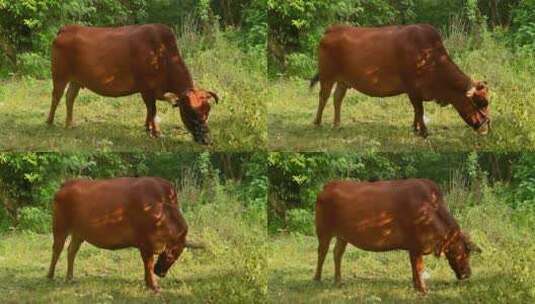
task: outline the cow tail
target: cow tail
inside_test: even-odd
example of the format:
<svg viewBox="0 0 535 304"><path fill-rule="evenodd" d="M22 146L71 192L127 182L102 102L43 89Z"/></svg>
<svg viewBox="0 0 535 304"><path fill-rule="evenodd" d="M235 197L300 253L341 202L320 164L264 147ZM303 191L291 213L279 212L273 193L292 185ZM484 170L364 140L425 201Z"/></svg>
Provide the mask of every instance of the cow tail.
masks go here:
<svg viewBox="0 0 535 304"><path fill-rule="evenodd" d="M319 73L317 73L311 78L310 83L309 89L312 90L313 88L319 81L320 80Z"/></svg>

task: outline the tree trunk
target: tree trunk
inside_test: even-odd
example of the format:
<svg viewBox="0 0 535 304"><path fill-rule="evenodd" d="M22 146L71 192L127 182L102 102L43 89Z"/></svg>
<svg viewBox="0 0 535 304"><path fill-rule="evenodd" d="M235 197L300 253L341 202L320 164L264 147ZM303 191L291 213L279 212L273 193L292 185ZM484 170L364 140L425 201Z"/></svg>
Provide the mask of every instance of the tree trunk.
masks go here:
<svg viewBox="0 0 535 304"><path fill-rule="evenodd" d="M5 37L7 36L0 32L0 50L1 50L5 53L7 58L14 67L18 66L17 65L17 57L16 55L17 53L15 49L11 44Z"/></svg>
<svg viewBox="0 0 535 304"><path fill-rule="evenodd" d="M498 0L491 0L489 1L490 9L490 14L491 28L494 29L496 25L499 25L500 23L499 19L498 18L498 13L497 4Z"/></svg>

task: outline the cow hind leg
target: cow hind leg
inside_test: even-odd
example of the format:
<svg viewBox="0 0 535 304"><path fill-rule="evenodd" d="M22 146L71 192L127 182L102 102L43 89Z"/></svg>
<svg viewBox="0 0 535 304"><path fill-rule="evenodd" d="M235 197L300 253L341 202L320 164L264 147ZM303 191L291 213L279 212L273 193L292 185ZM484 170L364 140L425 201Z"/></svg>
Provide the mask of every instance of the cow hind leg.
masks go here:
<svg viewBox="0 0 535 304"><path fill-rule="evenodd" d="M75 257L79 249L81 244L83 243L83 239L80 238L72 234L70 243L68 249L68 264L66 280L72 280L73 278L73 270Z"/></svg>
<svg viewBox="0 0 535 304"><path fill-rule="evenodd" d="M334 253L335 275L335 283L340 285L341 281L341 261L347 245L347 241L344 240L340 238L337 238L336 241L334 249Z"/></svg>
<svg viewBox="0 0 535 304"><path fill-rule="evenodd" d="M48 117L47 122L48 125L52 125L54 120L56 110L59 103L64 92L65 88L67 84L67 81L54 79L53 83L53 87L51 105Z"/></svg>
<svg viewBox="0 0 535 304"><path fill-rule="evenodd" d="M414 109L414 115L413 128L415 133L425 138L428 136L427 128L424 121L423 116L424 115L423 102L422 100L413 96L409 96Z"/></svg>
<svg viewBox="0 0 535 304"><path fill-rule="evenodd" d="M323 265L326 255L327 255L332 236L328 235L330 236L318 236L318 242L319 240L318 249L318 257L316 271L314 278L314 280L319 281L321 280L322 270Z"/></svg>
<svg viewBox="0 0 535 304"><path fill-rule="evenodd" d="M323 111L330 96L334 82L332 81L321 81L321 86L319 94L319 102L315 120L314 119L314 124L317 126L321 125Z"/></svg>
<svg viewBox="0 0 535 304"><path fill-rule="evenodd" d="M340 82L338 82L335 90L333 98L334 100L334 127L339 127L340 123L341 112L341 108L342 102L344 98L348 88L344 83Z"/></svg>
<svg viewBox="0 0 535 304"><path fill-rule="evenodd" d="M67 90L66 97L66 107L67 111L66 120L66 128L74 127L73 126L73 108L74 102L77 96L81 86L74 82L70 82Z"/></svg>
<svg viewBox="0 0 535 304"><path fill-rule="evenodd" d="M47 277L51 280L54 276L55 270L56 265L64 246L65 241L68 235L66 231L54 231L54 238L52 252L52 257Z"/></svg>

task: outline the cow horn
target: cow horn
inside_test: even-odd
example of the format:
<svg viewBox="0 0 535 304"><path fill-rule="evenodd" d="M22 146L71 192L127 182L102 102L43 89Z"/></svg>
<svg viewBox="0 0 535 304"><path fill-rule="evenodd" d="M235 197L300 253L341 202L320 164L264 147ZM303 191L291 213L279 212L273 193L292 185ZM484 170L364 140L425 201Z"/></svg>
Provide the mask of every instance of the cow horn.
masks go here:
<svg viewBox="0 0 535 304"><path fill-rule="evenodd" d="M466 93L466 97L471 98L473 97L477 89L475 88L477 87L471 87Z"/></svg>
<svg viewBox="0 0 535 304"><path fill-rule="evenodd" d="M173 107L177 107L179 103L180 98L175 94L171 92L168 92L163 95L164 99L165 100L170 103Z"/></svg>
<svg viewBox="0 0 535 304"><path fill-rule="evenodd" d="M211 91L207 91L207 93L211 95L214 99L216 104L218 104L219 98L217 94Z"/></svg>

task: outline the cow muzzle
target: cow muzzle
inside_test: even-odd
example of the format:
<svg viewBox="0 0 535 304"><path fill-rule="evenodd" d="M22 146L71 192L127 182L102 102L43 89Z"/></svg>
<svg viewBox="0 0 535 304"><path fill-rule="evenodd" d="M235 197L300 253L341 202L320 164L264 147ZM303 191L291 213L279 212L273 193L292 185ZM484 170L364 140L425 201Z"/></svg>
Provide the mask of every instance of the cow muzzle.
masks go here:
<svg viewBox="0 0 535 304"><path fill-rule="evenodd" d="M490 132L491 126L490 120L491 119L487 118L476 128L477 133L480 135L486 135Z"/></svg>
<svg viewBox="0 0 535 304"><path fill-rule="evenodd" d="M210 145L212 144L212 140L208 129L206 125L202 125L197 127L192 131L192 134L195 142L202 145Z"/></svg>

